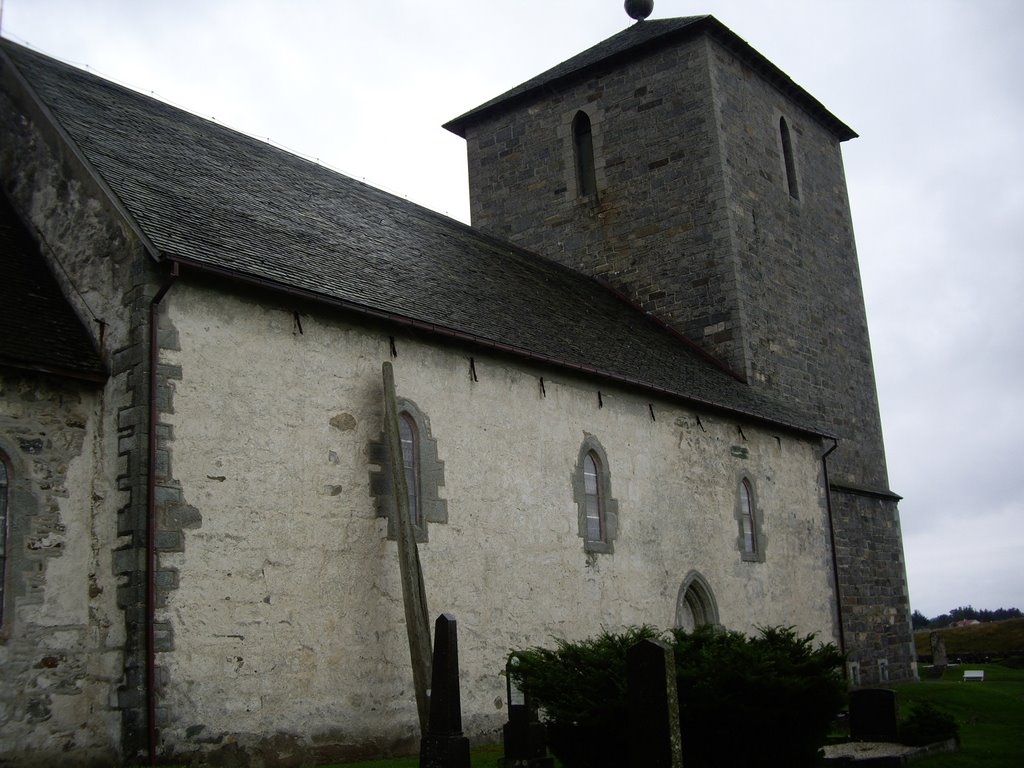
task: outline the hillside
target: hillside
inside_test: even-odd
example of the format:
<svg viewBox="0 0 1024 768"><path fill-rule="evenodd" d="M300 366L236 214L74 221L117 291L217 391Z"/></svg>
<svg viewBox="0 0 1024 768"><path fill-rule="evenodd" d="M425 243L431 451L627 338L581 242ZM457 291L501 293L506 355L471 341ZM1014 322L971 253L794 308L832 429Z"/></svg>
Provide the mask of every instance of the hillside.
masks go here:
<svg viewBox="0 0 1024 768"><path fill-rule="evenodd" d="M1024 655L1024 617L995 622L991 622L965 627L950 627L937 630L944 638L946 650L950 661L954 661L958 655L986 656ZM931 651L929 633L934 630L925 629L914 632L916 651L919 658L931 659Z"/></svg>

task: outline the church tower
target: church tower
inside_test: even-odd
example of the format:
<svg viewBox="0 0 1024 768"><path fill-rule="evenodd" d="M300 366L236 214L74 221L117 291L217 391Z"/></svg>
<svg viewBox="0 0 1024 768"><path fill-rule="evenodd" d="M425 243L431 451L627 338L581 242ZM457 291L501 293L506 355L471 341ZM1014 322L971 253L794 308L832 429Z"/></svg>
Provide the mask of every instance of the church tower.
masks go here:
<svg viewBox="0 0 1024 768"><path fill-rule="evenodd" d="M638 306L703 347L752 387L802 413L839 441L826 460L839 599L837 618L853 684L914 677L910 612L896 497L889 489L867 325L840 145L857 135L763 56L711 16L640 21L607 40L448 123L445 127L467 140L473 226L609 283Z"/></svg>

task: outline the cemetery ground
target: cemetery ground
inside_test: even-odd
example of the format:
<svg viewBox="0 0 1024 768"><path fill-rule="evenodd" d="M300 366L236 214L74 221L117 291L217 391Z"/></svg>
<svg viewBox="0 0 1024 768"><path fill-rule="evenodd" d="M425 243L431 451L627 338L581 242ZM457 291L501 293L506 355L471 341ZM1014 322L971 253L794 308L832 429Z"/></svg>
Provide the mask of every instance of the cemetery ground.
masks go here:
<svg viewBox="0 0 1024 768"><path fill-rule="evenodd" d="M418 756L407 756L371 761L340 764L333 764L324 768L418 768L419 764ZM471 768L495 768L499 759L503 756L502 746L498 745L485 745L471 748Z"/></svg>
<svg viewBox="0 0 1024 768"><path fill-rule="evenodd" d="M933 755L914 762L920 768L1016 768L1024 764L1024 667L995 663L975 664L971 663L948 667L941 679L927 679L922 668L922 681L894 686L897 692L901 716L905 716L914 703L927 702L953 716L959 725L960 751ZM964 669L985 670L984 682L963 682Z"/></svg>
<svg viewBox="0 0 1024 768"><path fill-rule="evenodd" d="M924 679L920 682L896 685L901 717L905 717L914 703L927 702L954 716L960 727L960 751L952 753L941 753L914 760L913 765L918 768L1018 768L1024 764L1024 669L996 663L956 665L948 669L941 679ZM418 768L418 757L410 756L398 758L335 765L330 768ZM501 746L476 746L472 751L472 768L493 768L502 754ZM980 669L985 671L985 682L963 682L964 669Z"/></svg>

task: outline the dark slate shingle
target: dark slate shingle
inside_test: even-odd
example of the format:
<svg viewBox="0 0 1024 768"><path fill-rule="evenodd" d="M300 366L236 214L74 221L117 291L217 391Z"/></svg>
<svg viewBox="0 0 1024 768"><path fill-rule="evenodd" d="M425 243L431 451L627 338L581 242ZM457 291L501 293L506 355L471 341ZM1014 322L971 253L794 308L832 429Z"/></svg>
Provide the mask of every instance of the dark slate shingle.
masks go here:
<svg viewBox="0 0 1024 768"><path fill-rule="evenodd" d="M496 348L582 370L762 419L816 432L808 420L737 381L682 340L594 280L538 256L482 234L465 225L259 141L5 41L2 48L163 258L188 262L361 309L435 327Z"/></svg>
<svg viewBox="0 0 1024 768"><path fill-rule="evenodd" d="M712 36L747 62L803 107L841 140L855 138L857 134L832 114L818 101L760 53L711 15L641 21L615 35L448 122L443 127L465 138L465 127L520 100L531 98L535 94L558 84L587 76L597 67L605 67L622 60L640 56L652 50L704 33Z"/></svg>

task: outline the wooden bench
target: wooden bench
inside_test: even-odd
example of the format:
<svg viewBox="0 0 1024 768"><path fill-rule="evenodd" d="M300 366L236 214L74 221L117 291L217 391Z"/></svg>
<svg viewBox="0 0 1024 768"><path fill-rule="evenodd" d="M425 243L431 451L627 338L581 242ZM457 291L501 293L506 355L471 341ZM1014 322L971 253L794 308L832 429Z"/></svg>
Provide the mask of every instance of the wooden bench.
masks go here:
<svg viewBox="0 0 1024 768"><path fill-rule="evenodd" d="M985 673L984 670L965 670L963 674L963 682L972 681L976 681L980 682L984 681L984 677Z"/></svg>

